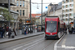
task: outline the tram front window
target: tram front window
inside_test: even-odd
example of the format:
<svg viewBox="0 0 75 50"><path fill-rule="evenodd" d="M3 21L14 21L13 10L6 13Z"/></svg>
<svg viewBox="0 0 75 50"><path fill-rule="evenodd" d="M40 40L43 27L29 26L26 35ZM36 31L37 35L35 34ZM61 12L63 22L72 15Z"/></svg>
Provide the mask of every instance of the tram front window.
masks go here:
<svg viewBox="0 0 75 50"><path fill-rule="evenodd" d="M57 22L55 21L47 21L46 25L47 23L46 28L47 26L46 31L47 32L56 32Z"/></svg>

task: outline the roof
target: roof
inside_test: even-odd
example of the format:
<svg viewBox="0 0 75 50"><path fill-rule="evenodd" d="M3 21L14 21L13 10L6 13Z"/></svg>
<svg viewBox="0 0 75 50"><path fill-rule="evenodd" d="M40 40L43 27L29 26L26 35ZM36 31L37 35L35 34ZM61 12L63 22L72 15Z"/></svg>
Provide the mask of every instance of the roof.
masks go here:
<svg viewBox="0 0 75 50"><path fill-rule="evenodd" d="M55 4L50 8L52 9L48 12L52 12L55 11L59 9L62 9L62 2L57 3L59 4Z"/></svg>
<svg viewBox="0 0 75 50"><path fill-rule="evenodd" d="M42 15L40 14L31 14L31 17L36 18ZM30 13L29 16L30 18Z"/></svg>

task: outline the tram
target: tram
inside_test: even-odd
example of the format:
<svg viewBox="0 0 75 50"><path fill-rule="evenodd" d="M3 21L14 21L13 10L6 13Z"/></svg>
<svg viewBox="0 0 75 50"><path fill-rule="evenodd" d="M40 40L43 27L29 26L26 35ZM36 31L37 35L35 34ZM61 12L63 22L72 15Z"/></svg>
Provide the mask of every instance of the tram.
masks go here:
<svg viewBox="0 0 75 50"><path fill-rule="evenodd" d="M51 38L55 38L59 39L60 38L64 35L63 30L65 27L65 23L60 21L58 16L47 16L45 19L45 39Z"/></svg>

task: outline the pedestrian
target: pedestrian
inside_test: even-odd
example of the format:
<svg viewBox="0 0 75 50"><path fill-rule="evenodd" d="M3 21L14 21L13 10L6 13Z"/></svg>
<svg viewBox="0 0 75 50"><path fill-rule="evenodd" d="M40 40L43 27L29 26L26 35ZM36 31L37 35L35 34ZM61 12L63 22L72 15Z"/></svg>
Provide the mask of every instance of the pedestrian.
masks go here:
<svg viewBox="0 0 75 50"><path fill-rule="evenodd" d="M73 29L74 29L72 26L72 32L73 34Z"/></svg>
<svg viewBox="0 0 75 50"><path fill-rule="evenodd" d="M12 30L11 32L11 27L9 27L8 34L8 38L10 38L11 34Z"/></svg>
<svg viewBox="0 0 75 50"><path fill-rule="evenodd" d="M8 33L9 28L7 25L6 30Z"/></svg>
<svg viewBox="0 0 75 50"><path fill-rule="evenodd" d="M5 32L5 28L3 26L2 31L2 39L3 37Z"/></svg>
<svg viewBox="0 0 75 50"><path fill-rule="evenodd" d="M2 27L0 25L0 37L3 38L2 33Z"/></svg>
<svg viewBox="0 0 75 50"><path fill-rule="evenodd" d="M16 37L17 35L14 27L13 30L14 33Z"/></svg>
<svg viewBox="0 0 75 50"><path fill-rule="evenodd" d="M24 32L25 36L26 34L27 29L25 27Z"/></svg>

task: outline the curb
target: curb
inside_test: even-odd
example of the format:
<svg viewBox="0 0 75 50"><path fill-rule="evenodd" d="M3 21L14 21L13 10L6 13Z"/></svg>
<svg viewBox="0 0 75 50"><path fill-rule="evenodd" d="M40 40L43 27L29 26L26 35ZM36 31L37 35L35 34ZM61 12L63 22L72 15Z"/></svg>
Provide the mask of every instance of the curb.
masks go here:
<svg viewBox="0 0 75 50"><path fill-rule="evenodd" d="M62 36L63 37L59 39L54 45L54 50L57 50L57 44L64 38L65 34Z"/></svg>
<svg viewBox="0 0 75 50"><path fill-rule="evenodd" d="M39 33L31 35L29 35L24 37L13 39L15 38L12 39L8 39L10 40L0 42L0 44L10 42L15 41L26 38L32 37L44 34L44 32L41 33L37 34Z"/></svg>

